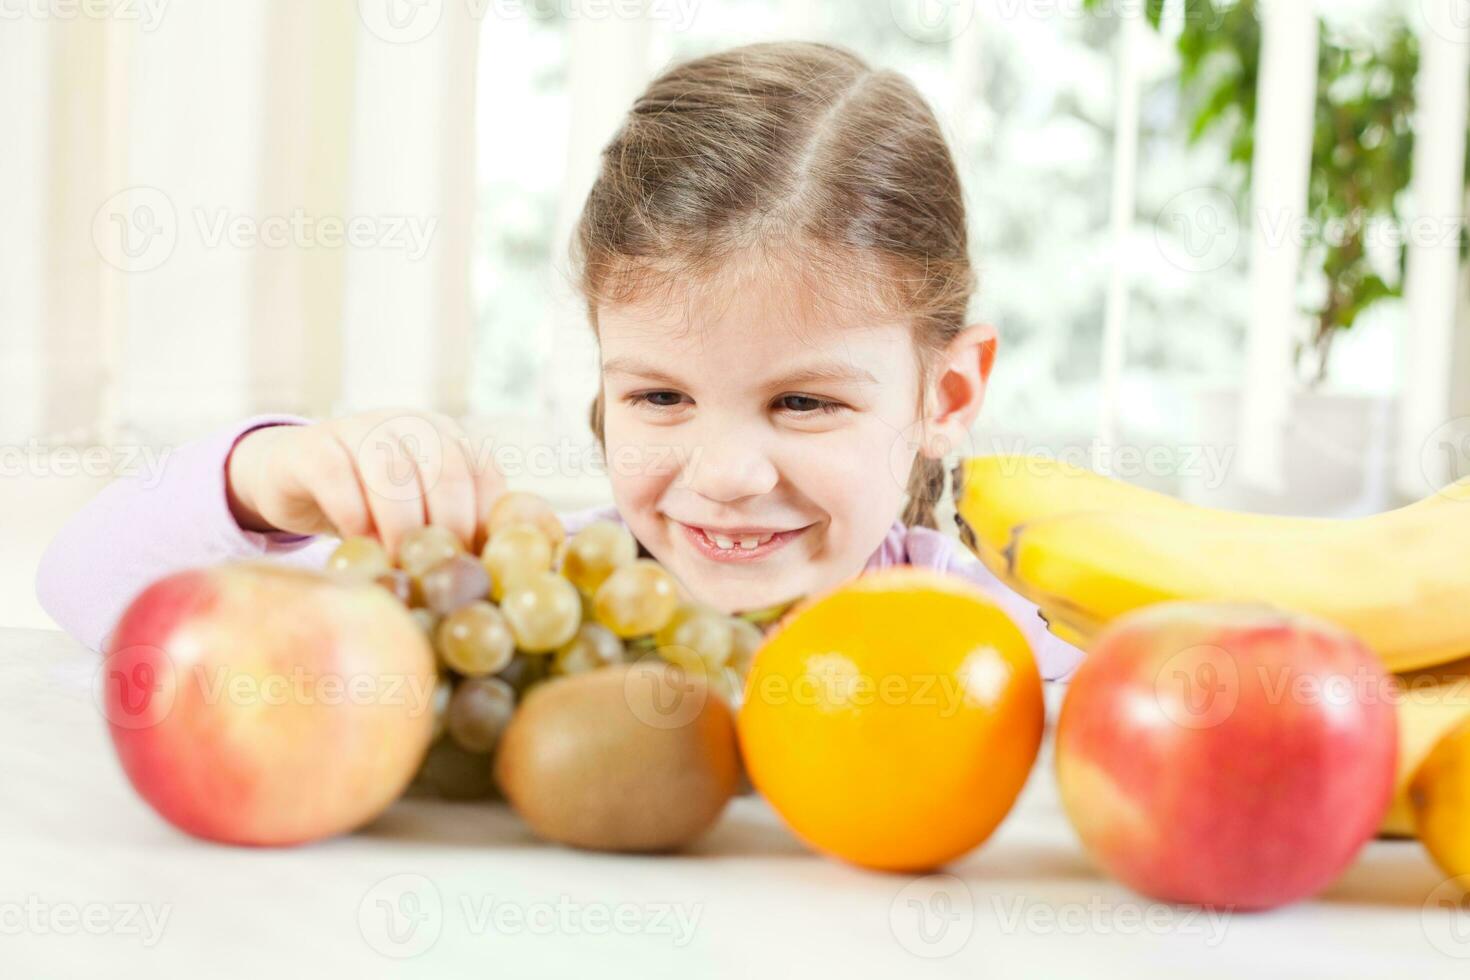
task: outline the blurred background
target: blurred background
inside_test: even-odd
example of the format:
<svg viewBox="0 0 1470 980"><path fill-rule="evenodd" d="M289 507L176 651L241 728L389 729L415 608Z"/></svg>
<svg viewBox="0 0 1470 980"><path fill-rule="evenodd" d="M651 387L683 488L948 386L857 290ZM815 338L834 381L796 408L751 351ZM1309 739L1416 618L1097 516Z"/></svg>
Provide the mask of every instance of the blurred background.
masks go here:
<svg viewBox="0 0 1470 980"><path fill-rule="evenodd" d="M0 323L0 626L49 626L32 595L35 559L66 516L114 476L155 474L171 448L241 416L268 411L324 416L393 404L447 411L492 445L511 482L570 508L608 499L585 419L596 381L596 350L567 278L566 242L604 145L639 89L668 62L754 40L796 38L836 42L909 76L934 105L962 168L981 283L974 314L997 324L1003 343L984 417L960 452L1054 453L1210 505L1333 516L1369 513L1421 496L1470 471L1470 287L1464 249L1470 0L845 0L195 0L0 0Z"/></svg>

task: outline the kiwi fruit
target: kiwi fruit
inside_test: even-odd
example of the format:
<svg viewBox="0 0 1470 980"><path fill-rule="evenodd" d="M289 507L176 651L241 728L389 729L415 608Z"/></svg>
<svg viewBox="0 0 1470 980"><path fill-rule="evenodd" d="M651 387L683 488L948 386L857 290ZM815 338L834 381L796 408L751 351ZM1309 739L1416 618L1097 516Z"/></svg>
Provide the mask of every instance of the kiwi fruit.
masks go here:
<svg viewBox="0 0 1470 980"><path fill-rule="evenodd" d="M538 685L529 694L502 735L495 759L495 781L512 806L540 838L580 848L624 852L664 852L680 849L713 825L738 787L740 771L734 721L729 707L698 674L660 663L644 662L600 669Z"/></svg>

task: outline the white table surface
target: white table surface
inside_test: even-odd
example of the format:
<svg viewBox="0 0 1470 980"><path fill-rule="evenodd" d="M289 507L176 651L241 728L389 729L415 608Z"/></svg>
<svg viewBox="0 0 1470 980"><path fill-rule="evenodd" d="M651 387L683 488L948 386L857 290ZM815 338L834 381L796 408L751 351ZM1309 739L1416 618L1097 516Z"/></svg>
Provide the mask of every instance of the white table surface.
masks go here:
<svg viewBox="0 0 1470 980"><path fill-rule="evenodd" d="M690 854L673 857L624 857L577 852L536 842L503 806L412 799L400 802L373 826L346 838L288 850L237 849L198 842L171 829L134 796L115 760L91 691L98 658L56 631L0 630L0 779L0 977L314 977L398 975L444 978L790 976L1123 977L1190 976L1470 977L1470 905L1435 901L1449 892L1415 842L1374 842L1336 886L1318 900L1269 913L1217 917L1140 898L1095 873L1058 809L1048 752L1044 752L1024 795L996 836L942 876L898 876L860 871L808 853L757 798L740 798Z"/></svg>

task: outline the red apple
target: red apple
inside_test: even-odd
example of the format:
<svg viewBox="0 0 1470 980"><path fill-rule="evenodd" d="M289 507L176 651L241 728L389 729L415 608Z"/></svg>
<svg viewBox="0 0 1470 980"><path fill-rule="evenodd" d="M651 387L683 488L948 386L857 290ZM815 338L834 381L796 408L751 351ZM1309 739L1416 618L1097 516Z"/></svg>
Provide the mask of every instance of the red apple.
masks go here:
<svg viewBox="0 0 1470 980"><path fill-rule="evenodd" d="M258 562L243 562L177 573L155 582L132 602L115 628L99 678L99 695L121 764L138 793L166 819L192 835L235 844L286 846L349 831L374 818L407 787L431 739L436 666L426 636L388 591L371 583L347 584L317 573Z"/></svg>
<svg viewBox="0 0 1470 980"><path fill-rule="evenodd" d="M1138 892L1172 901L1249 909L1273 907L1316 894L1335 880L1380 825L1394 791L1397 733L1393 683L1376 656L1350 634L1323 622L1254 604L1172 602L1149 607L1119 620L1102 633L1071 681L1057 726L1057 764L1062 804L1088 851L1107 872Z"/></svg>

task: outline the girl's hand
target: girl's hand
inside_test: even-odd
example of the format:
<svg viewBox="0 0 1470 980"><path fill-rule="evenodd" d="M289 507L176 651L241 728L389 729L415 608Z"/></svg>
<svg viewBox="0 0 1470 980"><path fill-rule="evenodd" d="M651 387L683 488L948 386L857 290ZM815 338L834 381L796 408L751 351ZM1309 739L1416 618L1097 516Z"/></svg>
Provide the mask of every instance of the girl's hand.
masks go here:
<svg viewBox="0 0 1470 980"><path fill-rule="evenodd" d="M376 535L392 556L406 531L432 523L453 531L469 549L478 549L491 502L505 490L504 480L487 459L480 460L459 425L443 414L398 409L362 413L308 425L274 425L248 432L236 445L226 463L227 493L231 510L242 529L261 531L282 531L301 534Z"/></svg>

